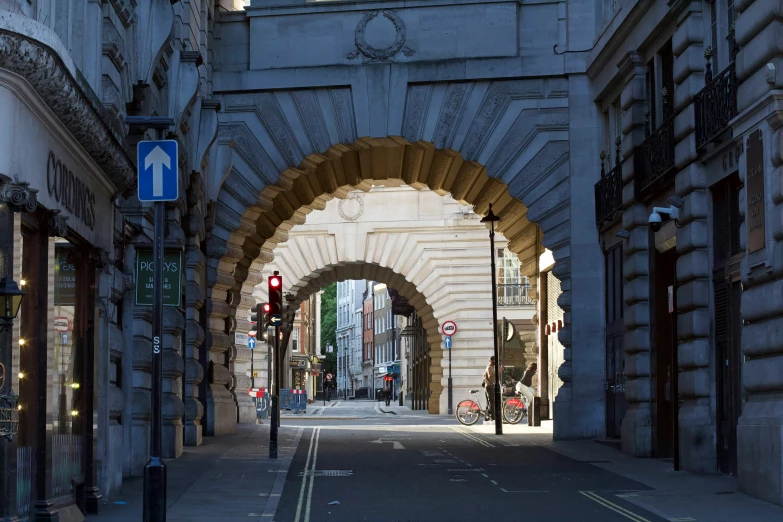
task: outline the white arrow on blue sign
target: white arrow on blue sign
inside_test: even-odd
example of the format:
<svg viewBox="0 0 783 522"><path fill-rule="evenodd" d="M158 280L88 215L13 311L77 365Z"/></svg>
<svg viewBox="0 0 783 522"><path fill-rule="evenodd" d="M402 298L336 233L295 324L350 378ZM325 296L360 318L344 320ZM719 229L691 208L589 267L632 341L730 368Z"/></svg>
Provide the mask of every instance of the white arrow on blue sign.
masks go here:
<svg viewBox="0 0 783 522"><path fill-rule="evenodd" d="M445 348L450 349L451 347L451 336L449 336L445 338Z"/></svg>
<svg viewBox="0 0 783 522"><path fill-rule="evenodd" d="M249 337L247 341L248 348L252 350L253 349L256 347L256 339L251 337Z"/></svg>
<svg viewBox="0 0 783 522"><path fill-rule="evenodd" d="M179 198L178 167L178 143L174 140L159 140L155 141L140 141L137 146L138 184L138 199L144 202L167 201L175 201Z"/></svg>

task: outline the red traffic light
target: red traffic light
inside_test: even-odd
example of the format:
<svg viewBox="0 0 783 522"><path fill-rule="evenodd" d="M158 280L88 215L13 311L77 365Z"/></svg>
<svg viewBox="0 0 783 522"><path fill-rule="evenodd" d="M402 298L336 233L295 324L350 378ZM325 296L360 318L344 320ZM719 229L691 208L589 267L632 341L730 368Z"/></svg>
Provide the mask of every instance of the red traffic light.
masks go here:
<svg viewBox="0 0 783 522"><path fill-rule="evenodd" d="M273 288L275 288L280 287L281 281L279 277L274 277L274 276L269 278L269 286Z"/></svg>
<svg viewBox="0 0 783 522"><path fill-rule="evenodd" d="M271 307L269 303L265 303L263 306L263 310L265 313L269 313Z"/></svg>

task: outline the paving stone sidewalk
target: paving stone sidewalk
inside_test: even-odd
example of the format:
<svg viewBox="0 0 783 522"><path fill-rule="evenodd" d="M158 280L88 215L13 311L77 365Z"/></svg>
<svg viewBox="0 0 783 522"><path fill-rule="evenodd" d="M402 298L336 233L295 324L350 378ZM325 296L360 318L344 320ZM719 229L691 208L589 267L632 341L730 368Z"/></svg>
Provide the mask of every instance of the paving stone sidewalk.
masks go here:
<svg viewBox="0 0 783 522"><path fill-rule="evenodd" d="M279 434L278 460L269 460L269 423L261 425L239 425L236 434L204 438L204 445L197 447L186 447L181 458L166 461L168 478L167 499L167 521L171 522L260 521L272 521L282 492L286 474L304 429L281 426ZM102 507L99 514L87 516L87 522L138 522L142 520L143 499L142 494L143 482L141 478L124 479L122 493Z"/></svg>

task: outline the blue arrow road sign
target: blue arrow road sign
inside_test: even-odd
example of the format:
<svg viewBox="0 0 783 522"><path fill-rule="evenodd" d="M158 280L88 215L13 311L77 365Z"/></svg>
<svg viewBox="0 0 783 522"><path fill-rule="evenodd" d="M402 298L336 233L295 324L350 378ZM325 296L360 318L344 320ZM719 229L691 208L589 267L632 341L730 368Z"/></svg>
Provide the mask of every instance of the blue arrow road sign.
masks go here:
<svg viewBox="0 0 783 522"><path fill-rule="evenodd" d="M445 338L445 348L450 349L451 347L451 338L450 336Z"/></svg>
<svg viewBox="0 0 783 522"><path fill-rule="evenodd" d="M179 188L178 177L178 143L174 140L160 140L158 141L140 141L137 146L138 190L138 197L140 201L148 202L163 201L177 201Z"/></svg>
<svg viewBox="0 0 783 522"><path fill-rule="evenodd" d="M249 337L247 341L248 348L252 350L253 349L256 347L256 339L251 337Z"/></svg>

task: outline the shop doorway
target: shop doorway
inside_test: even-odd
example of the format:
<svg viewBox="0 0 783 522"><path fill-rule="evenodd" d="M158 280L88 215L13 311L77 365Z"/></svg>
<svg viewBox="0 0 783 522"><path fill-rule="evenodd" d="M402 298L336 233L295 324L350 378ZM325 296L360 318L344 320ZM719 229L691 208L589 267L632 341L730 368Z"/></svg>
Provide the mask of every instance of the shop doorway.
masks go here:
<svg viewBox="0 0 783 522"><path fill-rule="evenodd" d="M21 226L22 278L30 298L24 301L20 317L20 331L24 344L20 353L20 401L22 405L20 423L19 454L23 467L20 477L31 480L17 485L21 493L17 496L20 516L34 516L34 504L55 501L61 513L78 508L82 513L95 512L99 495L94 483L94 422L95 397L94 393L96 308L95 304L96 270L90 246L77 238L49 237L46 216L31 213L24 215Z"/></svg>
<svg viewBox="0 0 783 522"><path fill-rule="evenodd" d="M664 252L653 249L652 291L653 301L653 322L651 326L652 346L651 361L653 406L651 410L653 423L652 444L653 458L674 458L675 442L674 438L677 410L676 384L672 383L677 373L674 364L676 353L676 264L678 255L674 246Z"/></svg>
<svg viewBox="0 0 783 522"><path fill-rule="evenodd" d="M606 433L609 438L619 438L621 433L621 423L627 407L624 385L624 368L623 337L625 332L623 318L623 286L622 265L623 251L621 242L605 251L605 292L606 338L605 344L606 354L606 374L605 378L606 400Z"/></svg>
<svg viewBox="0 0 783 522"><path fill-rule="evenodd" d="M714 258L713 273L716 379L716 402L717 456L718 468L722 473L737 474L737 426L743 403L741 377L741 369L743 358L741 351L741 336L742 332L740 266L744 253L739 241L741 218L739 212L739 197L741 184L736 172L712 188L713 210L713 246Z"/></svg>

